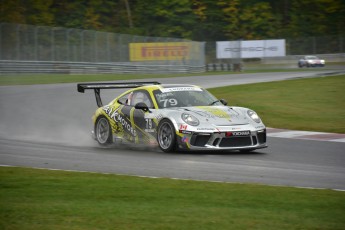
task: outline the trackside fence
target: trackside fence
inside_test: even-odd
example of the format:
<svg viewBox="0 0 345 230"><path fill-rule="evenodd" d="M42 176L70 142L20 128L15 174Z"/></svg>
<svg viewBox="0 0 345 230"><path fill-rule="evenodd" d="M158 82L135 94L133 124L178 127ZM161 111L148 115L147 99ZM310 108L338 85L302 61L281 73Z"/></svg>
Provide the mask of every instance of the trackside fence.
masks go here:
<svg viewBox="0 0 345 230"><path fill-rule="evenodd" d="M249 64L289 66L289 68L295 68L298 59L304 55L317 55L329 62L345 62L345 35L333 35L318 37L310 37L290 39L286 38L286 57L246 59L237 58L227 59L216 59L216 42L197 42L183 39L156 37L148 37L88 30L54 27L25 25L21 24L0 23L0 74L19 73L64 73L75 74L98 73L196 73L208 71L233 71L242 70L243 64L248 68Z"/></svg>
<svg viewBox="0 0 345 230"><path fill-rule="evenodd" d="M88 30L73 29L5 23L0 23L0 73L21 72L69 72L73 73L84 72L112 73L125 72L158 73L181 72L188 73L205 71L205 43L173 38L151 37L129 35Z"/></svg>

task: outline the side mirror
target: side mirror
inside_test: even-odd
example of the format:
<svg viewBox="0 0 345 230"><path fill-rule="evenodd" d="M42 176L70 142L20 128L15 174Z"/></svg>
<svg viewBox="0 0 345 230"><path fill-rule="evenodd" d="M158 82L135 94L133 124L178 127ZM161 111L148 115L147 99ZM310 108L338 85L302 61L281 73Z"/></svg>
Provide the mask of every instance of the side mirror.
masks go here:
<svg viewBox="0 0 345 230"><path fill-rule="evenodd" d="M225 99L221 99L219 100L223 105L227 105L228 103Z"/></svg>
<svg viewBox="0 0 345 230"><path fill-rule="evenodd" d="M135 109L140 109L144 111L145 112L149 111L149 109L147 105L143 102L140 102L135 105Z"/></svg>

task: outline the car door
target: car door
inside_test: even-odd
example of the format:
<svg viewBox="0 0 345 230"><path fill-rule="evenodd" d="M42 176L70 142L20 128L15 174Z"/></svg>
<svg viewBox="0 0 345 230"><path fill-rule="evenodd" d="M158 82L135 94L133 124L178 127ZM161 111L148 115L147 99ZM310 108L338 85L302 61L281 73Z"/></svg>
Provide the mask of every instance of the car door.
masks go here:
<svg viewBox="0 0 345 230"><path fill-rule="evenodd" d="M136 142L141 143L151 143L153 139L154 141L155 139L155 131L156 125L153 119L148 117L150 116L146 116L151 112L147 111L146 112L141 109L135 109L135 105L139 103L145 103L149 109L153 109L153 103L148 92L145 90L137 90L133 92L133 95L131 99L131 104L132 108L130 117L137 134L136 141Z"/></svg>
<svg viewBox="0 0 345 230"><path fill-rule="evenodd" d="M132 123L131 116L131 112L134 108L130 105L130 99L133 93L134 92L129 92L131 93L126 94L120 98L115 102L108 108L106 110L107 115L108 113L109 118L113 120L115 122L112 126L112 127L114 131L114 135L117 137L122 138L130 142L135 142L137 134L136 135L136 130Z"/></svg>

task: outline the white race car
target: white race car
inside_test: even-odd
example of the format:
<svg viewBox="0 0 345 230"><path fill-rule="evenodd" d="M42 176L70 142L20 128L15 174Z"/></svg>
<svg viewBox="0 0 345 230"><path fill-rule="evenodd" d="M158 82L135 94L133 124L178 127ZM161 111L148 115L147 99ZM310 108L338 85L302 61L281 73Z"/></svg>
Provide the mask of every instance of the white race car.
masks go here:
<svg viewBox="0 0 345 230"><path fill-rule="evenodd" d="M303 67L324 67L325 65L325 60L321 59L320 59L316 56L306 56L302 58L298 61L298 67L302 68Z"/></svg>

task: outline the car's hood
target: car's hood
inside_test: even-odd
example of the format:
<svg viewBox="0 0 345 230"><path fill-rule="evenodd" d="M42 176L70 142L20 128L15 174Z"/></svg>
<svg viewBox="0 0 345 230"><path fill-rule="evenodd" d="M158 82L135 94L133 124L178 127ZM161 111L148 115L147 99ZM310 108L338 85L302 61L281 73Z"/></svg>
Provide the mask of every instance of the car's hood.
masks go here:
<svg viewBox="0 0 345 230"><path fill-rule="evenodd" d="M200 120L202 121L206 121L212 124L219 126L240 125L244 125L249 123L248 119L237 107L217 106L200 106L196 107L185 107L178 109L183 111L184 112L188 112L195 116Z"/></svg>

